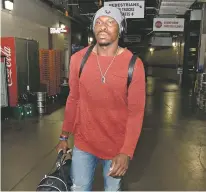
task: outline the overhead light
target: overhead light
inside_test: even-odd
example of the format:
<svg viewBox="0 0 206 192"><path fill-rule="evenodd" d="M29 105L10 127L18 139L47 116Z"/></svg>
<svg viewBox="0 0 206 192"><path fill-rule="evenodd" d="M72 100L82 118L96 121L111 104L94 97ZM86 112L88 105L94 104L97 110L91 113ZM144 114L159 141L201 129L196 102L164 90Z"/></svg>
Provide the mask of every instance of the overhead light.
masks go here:
<svg viewBox="0 0 206 192"><path fill-rule="evenodd" d="M175 41L174 43L173 41L172 46L175 47L177 46Z"/></svg>
<svg viewBox="0 0 206 192"><path fill-rule="evenodd" d="M195 52L196 50L196 48L190 48L190 52Z"/></svg>
<svg viewBox="0 0 206 192"><path fill-rule="evenodd" d="M93 37L90 37L89 40L91 43L93 41Z"/></svg>
<svg viewBox="0 0 206 192"><path fill-rule="evenodd" d="M13 1L7 0L5 0L4 3L5 10L6 9L12 11L13 9Z"/></svg>
<svg viewBox="0 0 206 192"><path fill-rule="evenodd" d="M154 51L154 48L151 48L149 49L151 53L152 52Z"/></svg>
<svg viewBox="0 0 206 192"><path fill-rule="evenodd" d="M88 37L88 42L91 43L93 42L93 37Z"/></svg>
<svg viewBox="0 0 206 192"><path fill-rule="evenodd" d="M63 24L62 23L60 27L63 29L65 28L65 25Z"/></svg>

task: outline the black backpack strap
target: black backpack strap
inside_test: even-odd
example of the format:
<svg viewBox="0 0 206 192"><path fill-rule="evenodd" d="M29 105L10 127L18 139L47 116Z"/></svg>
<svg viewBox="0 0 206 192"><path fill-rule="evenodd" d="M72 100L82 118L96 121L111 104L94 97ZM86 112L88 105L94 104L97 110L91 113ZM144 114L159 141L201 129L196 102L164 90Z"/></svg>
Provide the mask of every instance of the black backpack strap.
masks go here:
<svg viewBox="0 0 206 192"><path fill-rule="evenodd" d="M82 60L80 67L79 76L80 77L85 64L89 57L95 45L91 45L88 49Z"/></svg>
<svg viewBox="0 0 206 192"><path fill-rule="evenodd" d="M127 85L127 89L128 89L130 84L132 80L134 68L136 61L138 57L137 55L133 55L130 61L128 69L128 74Z"/></svg>

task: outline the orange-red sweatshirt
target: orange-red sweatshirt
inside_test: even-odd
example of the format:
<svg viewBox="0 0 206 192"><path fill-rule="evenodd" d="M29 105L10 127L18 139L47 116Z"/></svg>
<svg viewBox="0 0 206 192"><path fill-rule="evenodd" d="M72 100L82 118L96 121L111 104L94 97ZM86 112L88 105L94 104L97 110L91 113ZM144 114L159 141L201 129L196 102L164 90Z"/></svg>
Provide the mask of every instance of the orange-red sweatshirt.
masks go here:
<svg viewBox="0 0 206 192"><path fill-rule="evenodd" d="M66 103L65 116L63 124L63 130L73 133L75 136L74 143L77 148L103 159L111 159L120 153L126 154L132 158L141 131L144 113L145 101L145 76L143 63L139 58L136 62L132 81L128 90L127 89L128 66L133 53L126 49L123 53L117 55L113 63L106 74L106 84L102 83L100 71L97 62L95 53L92 52L83 69L80 79L79 78L79 74L80 64L85 53L88 47L72 55L70 65L70 74L69 79L70 93ZM103 74L104 74L110 63L113 57L111 56L98 56L100 64Z"/></svg>

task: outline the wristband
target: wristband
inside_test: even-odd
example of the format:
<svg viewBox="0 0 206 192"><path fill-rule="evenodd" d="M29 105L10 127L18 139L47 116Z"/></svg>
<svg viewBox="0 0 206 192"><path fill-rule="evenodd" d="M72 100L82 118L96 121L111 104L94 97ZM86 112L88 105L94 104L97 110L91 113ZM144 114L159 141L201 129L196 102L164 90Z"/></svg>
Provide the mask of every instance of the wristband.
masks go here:
<svg viewBox="0 0 206 192"><path fill-rule="evenodd" d="M60 137L59 140L62 141L67 141L68 139L69 138L64 138Z"/></svg>
<svg viewBox="0 0 206 192"><path fill-rule="evenodd" d="M68 136L62 135L60 135L59 140L63 141L67 141L68 140Z"/></svg>
<svg viewBox="0 0 206 192"><path fill-rule="evenodd" d="M63 137L68 138L68 135L61 134L60 137Z"/></svg>

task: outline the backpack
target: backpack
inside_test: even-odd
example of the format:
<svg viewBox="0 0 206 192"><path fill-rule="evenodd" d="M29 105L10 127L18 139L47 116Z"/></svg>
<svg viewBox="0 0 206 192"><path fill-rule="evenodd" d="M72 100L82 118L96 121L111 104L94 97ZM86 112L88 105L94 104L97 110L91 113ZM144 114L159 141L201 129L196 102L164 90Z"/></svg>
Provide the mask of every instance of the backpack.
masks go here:
<svg viewBox="0 0 206 192"><path fill-rule="evenodd" d="M128 89L130 84L132 80L134 68L134 66L138 57L137 55L133 55L130 61L128 69L128 73L127 84L127 89ZM89 47L81 62L79 74L79 79L81 75L81 74L86 62L88 59L94 47L94 45L93 45Z"/></svg>

